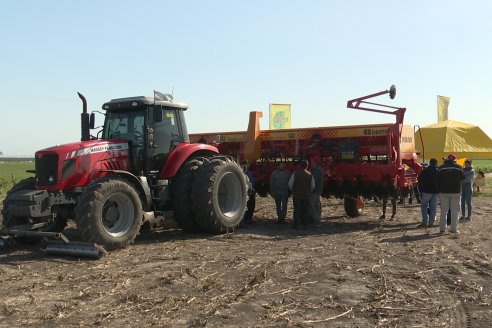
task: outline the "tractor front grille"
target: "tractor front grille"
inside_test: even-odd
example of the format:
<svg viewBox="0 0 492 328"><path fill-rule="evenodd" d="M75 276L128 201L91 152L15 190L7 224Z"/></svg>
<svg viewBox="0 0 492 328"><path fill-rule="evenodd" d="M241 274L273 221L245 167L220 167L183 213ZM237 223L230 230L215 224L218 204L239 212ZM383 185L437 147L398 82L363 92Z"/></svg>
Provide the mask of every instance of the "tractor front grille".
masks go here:
<svg viewBox="0 0 492 328"><path fill-rule="evenodd" d="M58 159L58 154L45 154L40 157L36 157L35 161L36 175L36 185L57 185Z"/></svg>

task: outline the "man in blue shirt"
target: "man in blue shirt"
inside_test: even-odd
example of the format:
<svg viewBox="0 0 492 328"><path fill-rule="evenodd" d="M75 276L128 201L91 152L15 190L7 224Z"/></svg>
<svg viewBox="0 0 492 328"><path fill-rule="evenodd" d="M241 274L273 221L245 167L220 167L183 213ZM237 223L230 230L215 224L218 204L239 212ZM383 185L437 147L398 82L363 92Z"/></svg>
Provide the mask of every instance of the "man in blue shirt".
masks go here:
<svg viewBox="0 0 492 328"><path fill-rule="evenodd" d="M465 175L465 179L463 182L461 190L461 211L462 219L465 220L471 221L472 203L472 199L473 189L472 185L475 177L475 172L472 166L472 160L468 159L464 161L465 166L463 170ZM467 215L465 218L465 204L468 210Z"/></svg>

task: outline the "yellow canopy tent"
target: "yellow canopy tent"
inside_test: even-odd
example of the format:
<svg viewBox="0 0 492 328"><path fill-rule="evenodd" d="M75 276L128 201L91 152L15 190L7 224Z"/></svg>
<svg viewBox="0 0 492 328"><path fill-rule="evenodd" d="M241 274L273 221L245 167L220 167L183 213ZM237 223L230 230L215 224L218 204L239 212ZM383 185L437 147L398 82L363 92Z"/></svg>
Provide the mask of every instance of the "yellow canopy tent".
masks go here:
<svg viewBox="0 0 492 328"><path fill-rule="evenodd" d="M455 154L460 159L467 158L492 159L492 140L477 126L452 120L447 120L423 127L415 133L415 142L417 151L420 152L420 157L427 161L431 158L435 158L439 160L451 153ZM424 149L422 149L422 144L421 140L423 140Z"/></svg>

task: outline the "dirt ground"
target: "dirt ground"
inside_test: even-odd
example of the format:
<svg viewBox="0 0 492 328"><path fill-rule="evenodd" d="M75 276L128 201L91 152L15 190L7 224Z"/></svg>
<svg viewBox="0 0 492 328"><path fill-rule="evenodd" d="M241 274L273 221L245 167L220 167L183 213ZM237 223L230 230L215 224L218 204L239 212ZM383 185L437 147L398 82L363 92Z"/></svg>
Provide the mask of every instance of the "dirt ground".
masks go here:
<svg viewBox="0 0 492 328"><path fill-rule="evenodd" d="M272 198L258 198L254 225L223 235L188 234L172 228L143 231L134 244L125 249L112 252L97 261L47 256L42 245L0 248L0 327L64 327L81 326L126 327L162 326L177 327L489 327L492 320L492 219L492 198L474 198L473 222L459 224L460 236L438 235L438 228L426 229L416 228L420 218L420 207L416 204L399 206L396 220L380 223L381 205L373 202L366 203L364 216L351 220L344 215L342 200L334 199L323 200L323 223L318 229L294 230L288 225L275 224L274 205Z"/></svg>

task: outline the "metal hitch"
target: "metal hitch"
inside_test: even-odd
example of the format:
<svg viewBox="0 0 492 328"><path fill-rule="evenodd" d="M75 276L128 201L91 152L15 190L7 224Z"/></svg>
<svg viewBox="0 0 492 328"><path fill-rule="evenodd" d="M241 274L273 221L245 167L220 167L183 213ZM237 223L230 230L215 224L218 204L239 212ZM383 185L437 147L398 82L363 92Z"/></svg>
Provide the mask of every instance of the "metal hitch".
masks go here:
<svg viewBox="0 0 492 328"><path fill-rule="evenodd" d="M29 225L25 226L18 226L10 228L0 228L0 247L4 247L9 246L21 241L20 237L38 238L46 242L46 251L48 255L53 255L70 256L84 258L98 259L108 252L102 247L102 246L85 242L71 241L63 234L59 232L47 232L31 230L40 227L33 225Z"/></svg>

